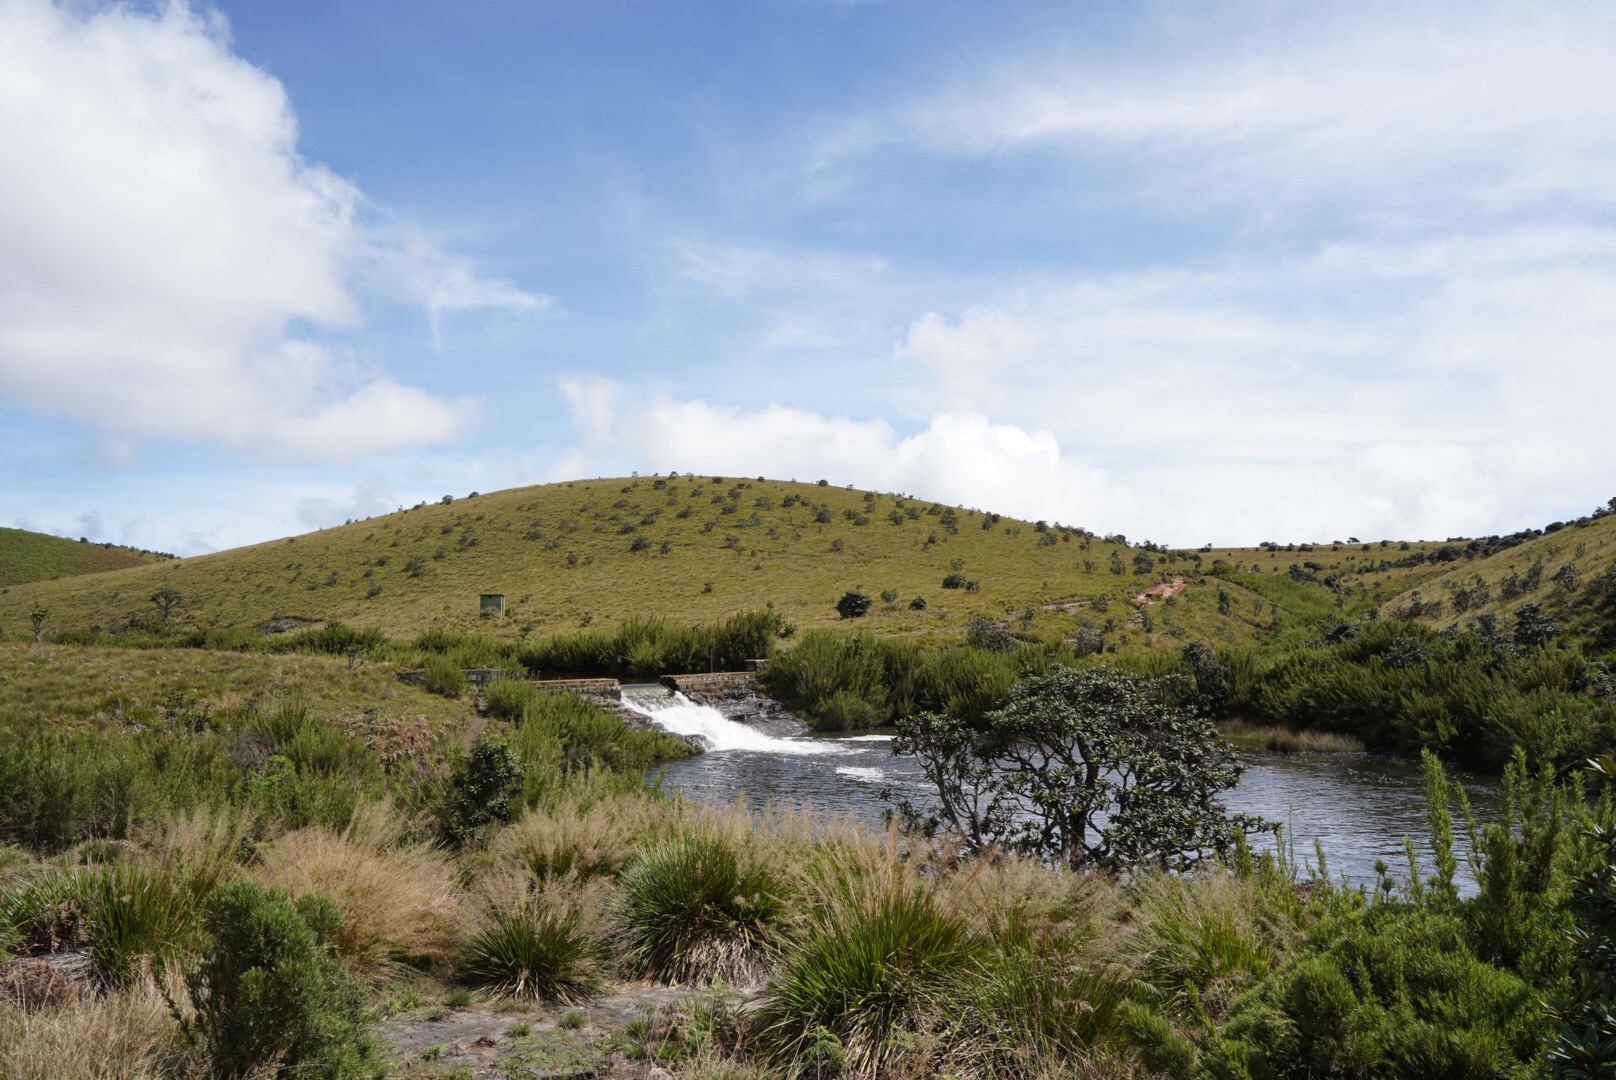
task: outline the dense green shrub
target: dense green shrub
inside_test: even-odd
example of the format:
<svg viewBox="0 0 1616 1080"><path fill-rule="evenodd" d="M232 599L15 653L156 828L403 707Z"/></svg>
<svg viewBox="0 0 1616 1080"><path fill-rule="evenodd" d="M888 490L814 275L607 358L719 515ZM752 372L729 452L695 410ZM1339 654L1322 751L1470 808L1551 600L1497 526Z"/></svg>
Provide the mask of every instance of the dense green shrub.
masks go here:
<svg viewBox="0 0 1616 1080"><path fill-rule="evenodd" d="M676 982L721 978L732 982L755 973L774 944L784 912L782 884L769 869L752 862L720 836L692 832L643 851L622 877L621 935L634 967L641 973Z"/></svg>
<svg viewBox="0 0 1616 1080"><path fill-rule="evenodd" d="M262 818L296 828L316 823L345 828L360 797L382 793L383 775L378 755L337 725L310 716L306 708L296 702L201 716L200 731L143 730L41 731L30 725L0 725L0 837L42 851L57 851L83 838L125 838L135 822L162 818L200 806L229 804L249 807Z"/></svg>
<svg viewBox="0 0 1616 1080"><path fill-rule="evenodd" d="M1562 765L1595 756L1616 742L1616 705L1588 693L1597 671L1577 648L1519 647L1475 633L1444 634L1417 622L1382 621L1362 624L1354 634L1329 638L1304 627L1285 631L1259 648L1221 650L1216 659L1229 684L1220 715L1297 729L1312 728L1355 736L1370 747L1411 751L1427 747L1447 757L1495 770L1502 769L1519 746L1532 762Z"/></svg>
<svg viewBox="0 0 1616 1080"><path fill-rule="evenodd" d="M872 599L866 594L855 590L846 592L837 602L835 606L839 616L844 619L853 619L862 617L867 614L873 603Z"/></svg>
<svg viewBox="0 0 1616 1080"><path fill-rule="evenodd" d="M1546 1032L1545 1012L1533 988L1513 974L1476 958L1460 919L1401 904L1383 904L1357 915L1327 918L1310 937L1306 947L1260 985L1232 1003L1217 1041L1210 1069L1213 1076L1303 1078L1325 1076L1373 1076L1399 1080L1467 1080L1471 1078L1524 1076Z"/></svg>
<svg viewBox="0 0 1616 1080"><path fill-rule="evenodd" d="M760 684L772 695L789 701L816 727L832 730L884 725L921 711L944 711L975 724L1001 701L1022 674L1045 672L1057 664L1075 662L1075 656L1063 646L1018 648L1006 652L969 646L932 648L904 639L879 637L867 631L846 635L829 629L805 632L797 646L777 657L760 676Z"/></svg>
<svg viewBox="0 0 1616 1080"><path fill-rule="evenodd" d="M424 662L422 672L422 685L429 691L452 699L460 697L467 689L467 681L464 672L457 661L447 656L439 655L428 655Z"/></svg>
<svg viewBox="0 0 1616 1080"><path fill-rule="evenodd" d="M446 843L458 847L476 841L486 828L495 823L507 823L514 817L516 800L523 790L524 768L503 742L479 741L455 768L446 783L439 814L440 834Z"/></svg>
<svg viewBox="0 0 1616 1080"><path fill-rule="evenodd" d="M207 898L201 921L211 941L199 964L187 975L187 986L196 1009L196 1028L207 1050L213 1076L221 1080L239 1080L271 1067L276 1075L338 1080L381 1076L381 1047L372 1035L364 988L333 955L331 941L342 917L335 904L316 893L303 896L295 904L283 893L247 881L222 885Z"/></svg>
<svg viewBox="0 0 1616 1080"><path fill-rule="evenodd" d="M462 965L468 982L513 997L576 1004L601 992L604 950L576 917L549 910L525 909L515 912L496 912L491 924L470 942Z"/></svg>

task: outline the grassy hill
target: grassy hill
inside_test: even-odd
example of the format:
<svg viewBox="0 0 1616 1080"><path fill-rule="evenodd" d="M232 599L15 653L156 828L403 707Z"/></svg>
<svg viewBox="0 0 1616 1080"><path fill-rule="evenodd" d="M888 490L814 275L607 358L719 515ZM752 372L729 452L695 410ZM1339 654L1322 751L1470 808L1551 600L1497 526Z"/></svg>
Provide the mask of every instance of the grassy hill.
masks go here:
<svg viewBox="0 0 1616 1080"><path fill-rule="evenodd" d="M75 541L20 529L0 528L0 587L147 565L167 556L114 545Z"/></svg>
<svg viewBox="0 0 1616 1080"><path fill-rule="evenodd" d="M115 575L34 582L0 592L0 629L26 634L28 612L38 603L50 611L52 630L151 626L159 617L149 598L165 587L184 597L171 616L174 626L255 626L279 617L346 623L408 636L430 627L508 635L543 634L620 624L633 615L656 615L684 624L769 606L802 628L839 622L834 603L847 590L861 589L876 600L862 624L883 633L954 636L973 615L1012 620L1024 631L1050 639L1092 628L1127 646L1171 646L1191 638L1248 642L1277 616L1374 605L1440 571L1427 564L1370 572L1363 564L1430 551L1441 545L1303 545L1289 549L1145 550L1071 526L1036 523L906 497L803 483L704 477L574 481L479 495L221 553L136 567ZM506 594L506 618L480 617L479 593ZM1171 594L1138 599L1147 588L1180 579ZM1296 580L1291 565L1318 580Z"/></svg>

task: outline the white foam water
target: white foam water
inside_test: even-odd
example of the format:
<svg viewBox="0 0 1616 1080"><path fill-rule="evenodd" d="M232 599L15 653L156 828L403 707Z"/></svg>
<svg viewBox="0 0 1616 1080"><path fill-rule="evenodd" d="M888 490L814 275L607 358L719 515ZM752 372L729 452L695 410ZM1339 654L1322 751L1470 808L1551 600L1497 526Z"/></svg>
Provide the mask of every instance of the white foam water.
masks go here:
<svg viewBox="0 0 1616 1080"><path fill-rule="evenodd" d="M711 752L743 751L798 755L837 753L837 748L831 742L802 739L777 738L744 724L726 718L717 709L692 703L679 692L668 696L666 706L656 699L647 702L643 695L624 694L621 704L648 717L653 723L672 734L700 737Z"/></svg>
<svg viewBox="0 0 1616 1080"><path fill-rule="evenodd" d="M834 770L837 774L849 777L856 780L868 782L879 782L884 780L886 776L885 772L882 768L870 767L840 766Z"/></svg>

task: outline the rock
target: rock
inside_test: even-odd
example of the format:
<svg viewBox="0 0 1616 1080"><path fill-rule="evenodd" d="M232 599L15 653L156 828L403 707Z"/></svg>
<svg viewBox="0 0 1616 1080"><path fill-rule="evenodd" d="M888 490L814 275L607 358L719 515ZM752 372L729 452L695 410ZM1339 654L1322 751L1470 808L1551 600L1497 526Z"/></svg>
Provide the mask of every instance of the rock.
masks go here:
<svg viewBox="0 0 1616 1080"><path fill-rule="evenodd" d="M652 1066L646 1074L646 1080L674 1080L673 1074L667 1070L657 1066Z"/></svg>
<svg viewBox="0 0 1616 1080"><path fill-rule="evenodd" d="M0 969L0 988L8 999L27 1011L56 1007L77 1002L81 995L80 987L44 959L26 958L12 961Z"/></svg>

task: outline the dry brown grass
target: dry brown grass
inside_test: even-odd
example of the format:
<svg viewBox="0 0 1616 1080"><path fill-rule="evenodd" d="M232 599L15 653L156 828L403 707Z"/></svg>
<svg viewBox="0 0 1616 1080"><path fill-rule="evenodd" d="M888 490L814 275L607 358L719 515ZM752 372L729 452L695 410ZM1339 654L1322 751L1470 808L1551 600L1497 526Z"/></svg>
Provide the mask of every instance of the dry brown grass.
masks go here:
<svg viewBox="0 0 1616 1080"><path fill-rule="evenodd" d="M216 886L239 876L258 824L250 813L227 807L200 807L187 814L170 820L151 823L137 829L134 838L160 870L184 884L193 897L203 897Z"/></svg>
<svg viewBox="0 0 1616 1080"><path fill-rule="evenodd" d="M10 1080L186 1080L204 1075L200 1061L186 1048L180 1032L157 988L147 979L124 992L89 998L69 1007L27 1013L8 1005L0 1005L0 1076Z"/></svg>
<svg viewBox="0 0 1616 1080"><path fill-rule="evenodd" d="M1252 725L1241 721L1228 721L1219 726L1225 738L1240 746L1283 753L1308 752L1332 753L1361 752L1366 748L1361 741L1348 735L1308 730L1297 731L1288 727Z"/></svg>
<svg viewBox="0 0 1616 1080"><path fill-rule="evenodd" d="M581 880L619 874L642 846L673 834L685 813L681 804L665 802L649 795L629 795L583 802L565 801L551 807L529 810L516 822L492 835L486 853L476 861L491 872L520 868L540 881L568 877Z"/></svg>
<svg viewBox="0 0 1616 1080"><path fill-rule="evenodd" d="M1029 947L1042 954L1067 953L1093 948L1107 929L1107 917L1118 901L1118 888L1112 879L1043 865L1035 859L1002 854L961 863L939 878L939 899L944 909L963 918L968 924L1000 944Z"/></svg>
<svg viewBox="0 0 1616 1080"><path fill-rule="evenodd" d="M407 826L389 803L362 803L347 830L340 834L317 826L289 833L265 846L251 875L265 885L282 888L295 895L313 891L332 897L344 916L337 943L339 952L355 966L373 976L383 973L403 955L445 965L454 959L473 927L474 908L457 884L456 868L442 853L426 845L403 841Z"/></svg>

